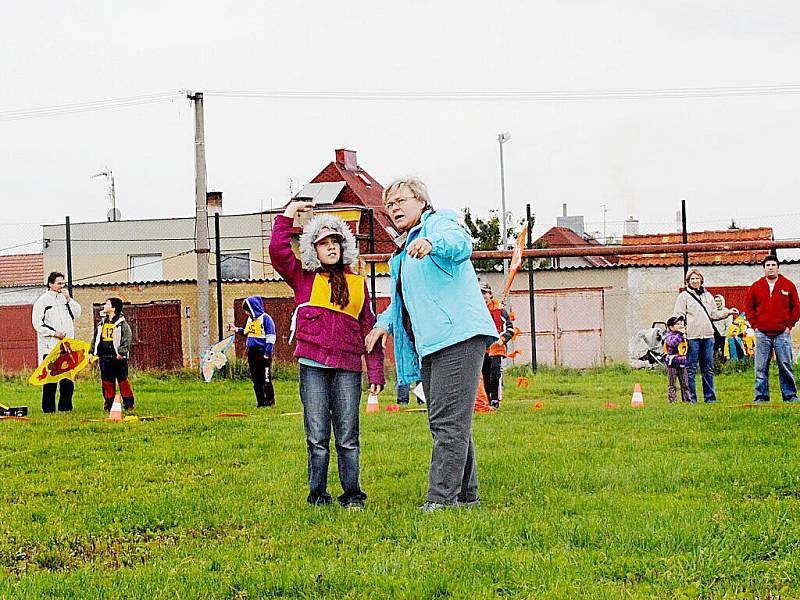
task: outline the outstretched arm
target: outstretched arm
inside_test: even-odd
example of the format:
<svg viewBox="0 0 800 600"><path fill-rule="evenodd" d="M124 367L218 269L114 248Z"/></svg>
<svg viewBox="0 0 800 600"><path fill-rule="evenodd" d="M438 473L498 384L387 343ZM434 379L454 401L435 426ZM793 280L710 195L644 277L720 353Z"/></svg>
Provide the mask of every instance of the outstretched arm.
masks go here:
<svg viewBox="0 0 800 600"><path fill-rule="evenodd" d="M313 203L300 201L296 201L289 204L282 215L277 216L273 225L272 235L269 248L269 253L272 264L275 269L286 281L290 286L294 288L302 272L302 265L294 254L291 245L291 230L294 217L298 214L311 209Z"/></svg>

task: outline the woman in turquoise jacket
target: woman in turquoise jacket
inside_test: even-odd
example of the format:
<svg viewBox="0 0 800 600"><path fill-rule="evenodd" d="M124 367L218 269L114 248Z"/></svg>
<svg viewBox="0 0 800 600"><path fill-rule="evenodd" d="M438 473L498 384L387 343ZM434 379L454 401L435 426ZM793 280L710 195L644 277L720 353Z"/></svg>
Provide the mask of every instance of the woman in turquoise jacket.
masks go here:
<svg viewBox="0 0 800 600"><path fill-rule="evenodd" d="M481 294L477 277L470 261L472 242L468 232L458 224L456 212L449 210L434 211L424 183L414 177L395 181L385 189L383 196L385 208L395 227L406 235L404 244L389 261L392 280L391 304L378 318L376 325L366 338L368 352L379 340L385 345L387 334L393 335L398 386L421 380L428 403L428 419L433 441L427 498L421 509L428 512L455 505L473 506L479 504L476 460L472 431L473 407L486 348L498 338L496 328Z"/></svg>

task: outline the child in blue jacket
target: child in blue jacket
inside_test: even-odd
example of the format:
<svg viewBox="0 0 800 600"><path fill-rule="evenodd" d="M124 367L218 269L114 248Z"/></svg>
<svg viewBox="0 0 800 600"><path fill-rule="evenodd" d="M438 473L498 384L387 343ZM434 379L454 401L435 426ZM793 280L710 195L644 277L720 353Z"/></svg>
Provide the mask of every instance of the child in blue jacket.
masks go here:
<svg viewBox="0 0 800 600"><path fill-rule="evenodd" d="M246 343L248 362L258 407L271 407L275 405L275 396L271 373L271 366L273 349L276 339L276 331L273 319L265 312L262 299L258 296L252 296L245 300L243 306L248 315L248 319L245 327L237 327L233 324L229 325L228 329L246 337Z"/></svg>

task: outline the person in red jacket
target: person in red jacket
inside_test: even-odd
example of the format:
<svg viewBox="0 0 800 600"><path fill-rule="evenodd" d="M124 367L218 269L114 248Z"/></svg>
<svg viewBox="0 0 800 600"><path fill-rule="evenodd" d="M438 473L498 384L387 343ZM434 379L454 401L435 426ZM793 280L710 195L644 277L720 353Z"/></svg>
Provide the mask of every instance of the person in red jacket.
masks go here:
<svg viewBox="0 0 800 600"><path fill-rule="evenodd" d="M752 284L748 290L745 303L747 317L756 333L755 376L755 403L769 403L769 369L772 352L776 355L781 390L784 402L791 403L798 401L797 392L793 371L793 361L791 337L790 332L800 317L800 301L796 287L791 281L779 274L779 262L776 256L768 255L762 263L766 275Z"/></svg>

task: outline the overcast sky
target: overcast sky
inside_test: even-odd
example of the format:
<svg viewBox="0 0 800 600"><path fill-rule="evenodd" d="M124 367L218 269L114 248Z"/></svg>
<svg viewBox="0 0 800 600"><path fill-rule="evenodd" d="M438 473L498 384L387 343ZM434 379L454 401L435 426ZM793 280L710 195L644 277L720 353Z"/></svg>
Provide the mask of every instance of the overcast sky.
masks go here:
<svg viewBox="0 0 800 600"><path fill-rule="evenodd" d="M477 2L454 1L354 2L75 2L57 0L31 3L5 3L0 11L3 51L0 55L0 138L2 142L0 248L40 238L39 222L103 220L109 207L105 182L88 177L108 165L116 176L117 204L125 219L192 215L194 199L193 112L185 97L145 105L40 118L9 119L9 111L184 90L422 93L488 93L798 85L797 62L800 52L800 4L792 1L704 1L588 0ZM225 212L252 212L287 200L290 177L299 185L316 175L342 146L358 151L359 164L384 184L399 175L416 174L426 181L437 207L469 207L482 216L500 205L500 184L497 133L512 132L505 147L507 208L522 217L526 202L533 204L539 233L554 223L564 201L572 214L585 214L589 229L602 230L602 203L607 206L608 233L622 231L619 222L631 215L640 219L643 231L673 231L681 197L686 199L692 229L724 228L733 217L739 225L774 225L777 237L799 237L800 95L523 101L436 101L239 99L208 94L205 101L208 187L224 192Z"/></svg>

